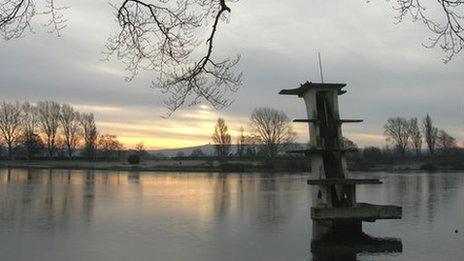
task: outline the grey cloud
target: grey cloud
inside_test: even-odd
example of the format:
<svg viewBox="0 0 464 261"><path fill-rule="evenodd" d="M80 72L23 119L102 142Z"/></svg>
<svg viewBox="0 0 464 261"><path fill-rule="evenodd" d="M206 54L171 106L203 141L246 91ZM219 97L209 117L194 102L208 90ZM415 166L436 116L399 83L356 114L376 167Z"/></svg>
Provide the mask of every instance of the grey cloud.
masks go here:
<svg viewBox="0 0 464 261"><path fill-rule="evenodd" d="M383 124L389 116L422 117L429 112L439 127L447 129L462 141L464 137L463 106L464 102L463 79L464 54L445 65L441 62L442 54L439 49L425 49L420 44L427 40L428 33L421 24L407 22L397 25L393 23L394 12L389 3L382 1L371 3L347 1L305 1L301 0L281 1L253 0L231 4L233 8L230 24L221 25L215 48L216 56L229 56L239 53L243 56L239 67L244 73L244 86L232 97L236 102L220 114L246 118L254 107L267 106L285 110L291 118L304 117L304 104L294 97L277 96L279 89L296 87L306 80L319 81L316 56L318 50L322 51L325 81L346 82L348 93L340 98L342 114L347 117L360 117L366 120L362 125L345 127L347 133L369 133L379 135L383 134ZM162 113L162 95L157 91L149 88L150 81L154 75L148 71L132 82L126 83L123 79L124 66L117 61L104 62L100 61L105 39L115 28L112 12L106 3L97 0L69 1L69 26L61 40L46 34L30 35L17 41L1 42L0 55L0 89L4 99L37 100L50 99L70 103L120 107L134 113L133 117L151 117L157 121ZM132 115L113 115L109 113L102 116L105 120L129 120Z"/></svg>

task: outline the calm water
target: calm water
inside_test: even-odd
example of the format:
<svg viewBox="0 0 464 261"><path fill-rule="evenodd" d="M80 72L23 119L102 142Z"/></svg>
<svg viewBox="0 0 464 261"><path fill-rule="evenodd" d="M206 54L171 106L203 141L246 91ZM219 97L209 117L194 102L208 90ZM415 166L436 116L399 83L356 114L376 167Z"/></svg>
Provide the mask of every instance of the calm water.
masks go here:
<svg viewBox="0 0 464 261"><path fill-rule="evenodd" d="M38 170L11 170L1 169L0 174L0 260L187 260L192 261L215 260L297 260L330 259L331 255L314 258L310 250L311 224L308 211L311 200L310 186L306 185L307 175L266 174L170 173ZM378 186L358 186L358 197L362 202L403 205L403 219L365 223L364 231L373 236L396 238L402 242L403 248L401 253L351 253L352 260L464 260L464 173L408 174L354 173L358 176L380 178L385 184Z"/></svg>

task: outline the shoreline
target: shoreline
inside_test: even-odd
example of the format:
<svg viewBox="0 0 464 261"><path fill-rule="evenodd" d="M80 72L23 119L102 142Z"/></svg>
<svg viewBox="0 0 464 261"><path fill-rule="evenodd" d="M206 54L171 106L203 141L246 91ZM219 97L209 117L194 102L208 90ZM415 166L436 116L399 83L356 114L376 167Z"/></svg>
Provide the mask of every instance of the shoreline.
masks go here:
<svg viewBox="0 0 464 261"><path fill-rule="evenodd" d="M10 161L0 161L0 168L35 169L51 169L74 170L118 171L158 172L238 172L242 173L265 172L278 172L301 173L310 171L303 169L273 169L257 162L252 162L242 163L238 162L221 165L218 163L212 164L211 162L207 163L203 161L180 161L176 160L154 161L148 161L135 165L131 165L125 162L119 161L84 161L62 160L58 161L38 160L27 161L19 160L14 160ZM432 170L421 169L419 164L377 164L367 168L359 168L355 166L350 166L348 171L355 172L382 172L397 173L438 172L462 172L463 170L439 167Z"/></svg>
<svg viewBox="0 0 464 261"><path fill-rule="evenodd" d="M206 163L202 161L180 161L176 160L160 161L148 161L132 165L125 162L117 161L72 161L67 160L59 161L34 160L30 161L14 161L0 161L0 168L34 169L51 169L74 170L88 170L111 171L127 171L150 172L240 172L244 173L261 172L276 172L283 171L280 169L272 169L266 168L262 165L258 164L229 164L223 165ZM306 172L303 170L283 170L287 172ZM165 164L167 162L171 163L169 165ZM191 164L185 164L185 162L189 163Z"/></svg>

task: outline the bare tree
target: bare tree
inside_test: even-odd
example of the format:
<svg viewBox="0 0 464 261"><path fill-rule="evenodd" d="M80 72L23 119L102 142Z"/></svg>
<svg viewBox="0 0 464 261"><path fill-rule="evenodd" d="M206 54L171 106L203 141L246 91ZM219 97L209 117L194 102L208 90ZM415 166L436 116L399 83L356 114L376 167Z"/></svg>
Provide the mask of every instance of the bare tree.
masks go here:
<svg viewBox="0 0 464 261"><path fill-rule="evenodd" d="M107 135L101 135L98 137L97 146L100 153L101 151L103 158L108 158L115 154L118 159L120 156L120 152L123 148L123 145L120 143L115 135L111 135L105 134Z"/></svg>
<svg viewBox="0 0 464 261"><path fill-rule="evenodd" d="M260 143L264 144L266 150L266 154L273 159L281 150L283 150L296 140L296 134L288 117L284 112L269 108L255 108L251 114L250 123L253 135Z"/></svg>
<svg viewBox="0 0 464 261"><path fill-rule="evenodd" d="M12 155L13 149L20 137L21 131L21 105L17 102L4 102L0 106L0 125L1 135L3 140L6 144L8 148L8 158L12 160Z"/></svg>
<svg viewBox="0 0 464 261"><path fill-rule="evenodd" d="M343 137L342 140L342 145L344 149L356 151L358 150L358 147L356 143L349 139L345 137Z"/></svg>
<svg viewBox="0 0 464 261"><path fill-rule="evenodd" d="M460 53L464 46L464 15L463 13L464 1L460 0L438 0L434 1L412 0L396 0L394 6L399 12L396 18L398 22L402 22L405 17L409 16L415 21L422 22L434 36L429 37L429 43L424 45L427 47L432 48L439 46L445 54L444 62L446 63L452 59L454 55ZM431 14L430 10L439 10L439 15Z"/></svg>
<svg viewBox="0 0 464 261"><path fill-rule="evenodd" d="M43 144L42 140L38 134L33 132L23 131L20 137L18 142L22 147L25 151L26 155L29 160L31 159L44 148L44 144Z"/></svg>
<svg viewBox="0 0 464 261"><path fill-rule="evenodd" d="M433 123L431 118L428 113L427 116L423 119L422 126L422 130L424 138L428 148L430 156L431 155L433 155L435 151L436 144L438 133L438 128L434 127Z"/></svg>
<svg viewBox="0 0 464 261"><path fill-rule="evenodd" d="M64 143L66 147L68 158L72 158L73 153L79 141L79 139L82 133L81 129L80 120L80 116L79 112L75 111L73 107L67 104L62 104L60 110L60 115L59 119L61 124L64 138Z"/></svg>
<svg viewBox="0 0 464 261"><path fill-rule="evenodd" d="M456 139L443 130L439 130L437 138L437 146L444 154L448 154L450 151L452 149L456 147Z"/></svg>
<svg viewBox="0 0 464 261"><path fill-rule="evenodd" d="M229 105L230 101L225 94L229 91L235 92L241 83L241 73L235 73L234 68L240 57L233 59L228 58L219 60L213 58L213 43L221 19L225 19L225 14L231 11L225 0L196 0L160 1L152 2L136 0L125 0L120 6L116 6L118 22L121 28L120 32L109 38L107 46L109 55L115 55L126 64L126 69L131 73L130 80L142 69L158 72L158 76L153 86L169 96L165 101L169 114L186 104L191 105L196 104L203 99L207 101L217 109ZM212 24L204 40L199 40L197 35L204 35L204 25ZM196 59L192 59L198 50L202 50L203 54ZM205 47L200 43L206 43Z"/></svg>
<svg viewBox="0 0 464 261"><path fill-rule="evenodd" d="M60 124L60 104L56 102L50 101L46 101L42 102L37 102L37 109L39 121L39 125L43 134L45 135L45 141L48 151L49 157L53 157L55 150L56 135L57 135Z"/></svg>
<svg viewBox="0 0 464 261"><path fill-rule="evenodd" d="M82 127L84 143L84 150L85 156L89 158L90 159L95 158L96 147L97 145L98 131L95 122L93 113L83 113L80 118L80 122Z"/></svg>
<svg viewBox="0 0 464 261"><path fill-rule="evenodd" d="M22 105L21 110L22 108L22 117L21 115L23 130L24 132L29 134L36 133L38 126L39 119L37 107L32 104L31 103L26 101Z"/></svg>
<svg viewBox="0 0 464 261"><path fill-rule="evenodd" d="M21 145L25 148L27 155L28 159L31 159L39 150L43 148L43 145L40 136L36 133L38 126L39 119L37 107L32 104L28 102L24 102L22 105L22 125L23 131L21 139Z"/></svg>
<svg viewBox="0 0 464 261"><path fill-rule="evenodd" d="M135 149L138 156L141 158L145 157L147 154L147 152L145 146L143 142L140 142L135 145Z"/></svg>
<svg viewBox="0 0 464 261"><path fill-rule="evenodd" d="M419 127L417 118L411 118L409 122L409 135L411 139L411 143L416 152L416 156L420 156L422 145L422 135Z"/></svg>
<svg viewBox="0 0 464 261"><path fill-rule="evenodd" d="M220 157L226 157L228 156L230 152L231 142L231 136L228 131L228 128L223 118L218 118L217 123L216 123L212 137L212 139L215 145L216 154Z"/></svg>
<svg viewBox="0 0 464 261"><path fill-rule="evenodd" d="M55 0L0 0L0 32L6 40L18 38L22 36L26 30L33 32L32 19L38 16L42 16L46 18L42 24L48 28L48 32L56 34L57 36L61 36L61 32L66 26L66 20L61 12L68 7L56 6L55 4Z"/></svg>
<svg viewBox="0 0 464 261"><path fill-rule="evenodd" d="M400 117L394 118L389 118L384 126L385 131L384 131L387 141L392 142L395 146L398 151L401 155L404 155L408 146L410 137L408 120Z"/></svg>

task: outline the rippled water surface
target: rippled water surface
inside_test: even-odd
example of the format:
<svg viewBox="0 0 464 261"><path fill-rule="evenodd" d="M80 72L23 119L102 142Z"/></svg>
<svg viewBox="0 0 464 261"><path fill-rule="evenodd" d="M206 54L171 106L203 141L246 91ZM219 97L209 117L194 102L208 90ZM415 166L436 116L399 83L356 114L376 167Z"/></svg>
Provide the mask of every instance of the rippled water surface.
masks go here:
<svg viewBox="0 0 464 261"><path fill-rule="evenodd" d="M312 255L310 246L311 228L309 209L311 198L310 187L305 183L309 175L281 174L263 174L173 173L127 172L1 169L0 174L0 260L187 260L191 261L212 260L333 260L333 254ZM384 181L383 185L358 187L358 201L385 204L395 204L403 206L403 219L364 223L364 231L373 236L393 238L403 246L401 251L364 251L348 249L342 260L464 260L464 173L404 174L378 173L355 173L351 176L380 178Z"/></svg>

